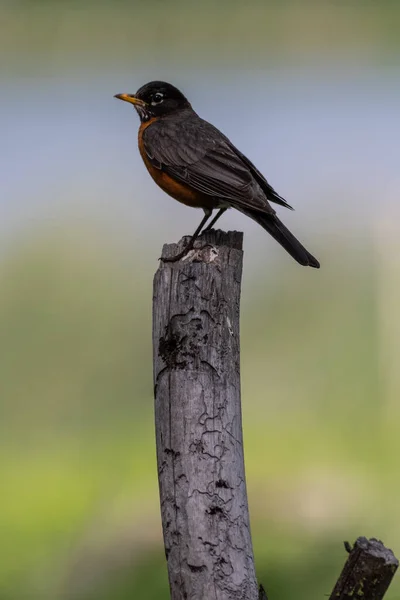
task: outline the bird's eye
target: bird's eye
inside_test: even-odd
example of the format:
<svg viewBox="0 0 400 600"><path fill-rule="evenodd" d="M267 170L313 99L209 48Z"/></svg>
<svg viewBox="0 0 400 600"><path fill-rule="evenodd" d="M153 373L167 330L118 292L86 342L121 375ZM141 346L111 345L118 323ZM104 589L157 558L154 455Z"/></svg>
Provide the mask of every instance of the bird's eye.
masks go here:
<svg viewBox="0 0 400 600"><path fill-rule="evenodd" d="M153 106L159 104L163 101L165 95L159 92L157 93L155 93L152 97L152 99L151 103Z"/></svg>

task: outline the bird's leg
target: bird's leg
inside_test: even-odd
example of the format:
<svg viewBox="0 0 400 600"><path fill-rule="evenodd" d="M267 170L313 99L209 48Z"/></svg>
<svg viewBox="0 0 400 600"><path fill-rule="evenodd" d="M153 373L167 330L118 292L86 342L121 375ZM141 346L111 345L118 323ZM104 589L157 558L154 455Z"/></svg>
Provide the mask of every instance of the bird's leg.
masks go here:
<svg viewBox="0 0 400 600"><path fill-rule="evenodd" d="M211 216L213 211L210 209L204 209L205 214L202 220L194 233L191 238L189 242L183 251L172 257L168 258L160 258L164 262L174 262L178 261L186 255L193 247L195 242L202 230L204 226Z"/></svg>
<svg viewBox="0 0 400 600"><path fill-rule="evenodd" d="M221 208L216 215L212 220L202 232L202 234L207 232L212 229L214 225L217 221L224 213L227 209L229 207L224 207L226 208Z"/></svg>

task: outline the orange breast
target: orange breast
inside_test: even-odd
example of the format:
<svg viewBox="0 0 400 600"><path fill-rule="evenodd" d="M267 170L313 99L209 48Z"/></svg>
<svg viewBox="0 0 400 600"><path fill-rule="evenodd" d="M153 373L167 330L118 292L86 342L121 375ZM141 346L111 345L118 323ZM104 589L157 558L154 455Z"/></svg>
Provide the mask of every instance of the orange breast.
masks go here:
<svg viewBox="0 0 400 600"><path fill-rule="evenodd" d="M152 165L148 157L144 148L143 136L145 129L153 123L155 119L152 119L140 125L138 137L138 145L141 156L151 176L160 188L175 199L188 206L199 208L214 208L216 204L215 200L210 196L201 193L188 186L177 181L161 170Z"/></svg>

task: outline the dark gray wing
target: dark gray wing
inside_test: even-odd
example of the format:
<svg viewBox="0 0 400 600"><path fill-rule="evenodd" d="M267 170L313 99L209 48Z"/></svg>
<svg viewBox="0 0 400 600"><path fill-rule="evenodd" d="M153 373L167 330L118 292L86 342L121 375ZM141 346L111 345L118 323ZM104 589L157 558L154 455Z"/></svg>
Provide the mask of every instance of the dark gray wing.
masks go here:
<svg viewBox="0 0 400 600"><path fill-rule="evenodd" d="M274 214L275 212L268 203L267 196L261 184L264 180L259 172L252 172L255 168L231 143L220 131L191 112L186 116L181 114L175 119L159 120L146 129L143 136L144 147L149 158L153 165L178 180L189 185L200 192L226 201L238 209L252 208L264 213Z"/></svg>
<svg viewBox="0 0 400 600"><path fill-rule="evenodd" d="M288 204L284 198L277 193L262 174L248 158L235 148L237 154L248 167L252 173L252 174L264 192L268 200L285 207L291 210L294 210L293 207Z"/></svg>

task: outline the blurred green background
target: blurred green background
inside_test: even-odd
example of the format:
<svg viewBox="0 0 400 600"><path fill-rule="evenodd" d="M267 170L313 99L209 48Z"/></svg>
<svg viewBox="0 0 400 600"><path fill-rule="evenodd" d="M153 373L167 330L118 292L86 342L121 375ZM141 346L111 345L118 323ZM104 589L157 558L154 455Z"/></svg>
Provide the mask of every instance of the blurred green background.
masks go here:
<svg viewBox="0 0 400 600"><path fill-rule="evenodd" d="M169 597L159 514L153 424L151 345L152 280L162 245L194 230L200 216L164 196L149 179L136 149L137 117L129 107L112 99L116 92L133 92L149 79L166 79L184 90L199 114L217 124L256 164L297 212L279 211L280 216L321 261L321 271L301 268L254 223L233 212L222 219L220 227L245 230L245 259L242 298L242 389L247 478L258 577L273 600L321 598L330 593L345 557L342 541L362 535L378 537L400 554L400 523L398 517L400 434L399 204L400 4L392 1L275 1L163 2L2 0L0 27L0 157L2 166L0 208L0 448L0 600L152 600ZM394 581L387 598L400 598L400 580Z"/></svg>

